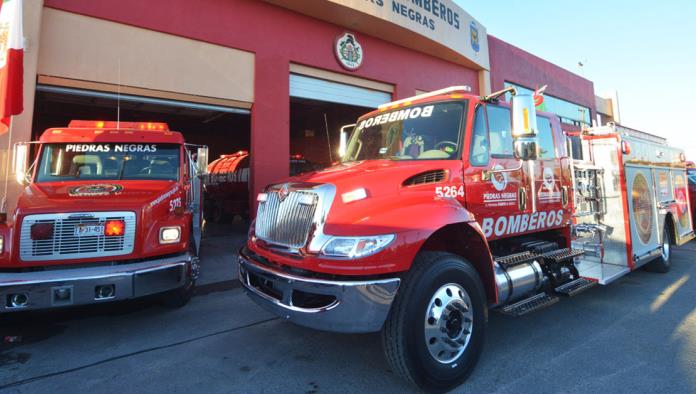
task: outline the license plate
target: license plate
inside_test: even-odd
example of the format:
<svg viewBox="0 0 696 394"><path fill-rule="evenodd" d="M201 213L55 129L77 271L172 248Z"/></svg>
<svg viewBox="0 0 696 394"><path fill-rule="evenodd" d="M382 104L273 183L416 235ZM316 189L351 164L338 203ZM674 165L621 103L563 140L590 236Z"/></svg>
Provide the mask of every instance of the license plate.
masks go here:
<svg viewBox="0 0 696 394"><path fill-rule="evenodd" d="M79 237L95 236L99 236L103 235L104 231L104 225L77 225L74 230L74 236Z"/></svg>

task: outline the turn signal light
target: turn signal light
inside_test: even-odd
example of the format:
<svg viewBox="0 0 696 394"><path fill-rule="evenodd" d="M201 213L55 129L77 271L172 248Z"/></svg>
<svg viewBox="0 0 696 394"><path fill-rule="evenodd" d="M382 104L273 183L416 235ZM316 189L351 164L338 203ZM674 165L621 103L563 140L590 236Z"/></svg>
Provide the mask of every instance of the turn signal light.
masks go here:
<svg viewBox="0 0 696 394"><path fill-rule="evenodd" d="M621 142L621 146L622 152L623 154L628 155L631 153L631 147L627 140L626 142L625 140Z"/></svg>
<svg viewBox="0 0 696 394"><path fill-rule="evenodd" d="M32 240L45 240L53 238L54 228L53 223L36 223L31 226L30 235Z"/></svg>
<svg viewBox="0 0 696 394"><path fill-rule="evenodd" d="M105 223L104 234L106 236L120 236L124 235L125 229L125 222L122 220L110 220Z"/></svg>

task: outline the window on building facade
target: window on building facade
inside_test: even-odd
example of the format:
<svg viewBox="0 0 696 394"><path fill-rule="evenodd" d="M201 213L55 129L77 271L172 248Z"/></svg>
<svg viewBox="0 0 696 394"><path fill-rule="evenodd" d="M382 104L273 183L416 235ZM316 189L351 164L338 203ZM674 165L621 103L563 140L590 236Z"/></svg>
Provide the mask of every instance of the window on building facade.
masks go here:
<svg viewBox="0 0 696 394"><path fill-rule="evenodd" d="M541 105L537 107L538 110L552 113L558 116L561 122L578 126L591 126L591 112L589 108L564 100L548 95L544 95L544 101ZM505 83L505 87L515 87L520 93L529 94L535 93L532 89L506 81ZM506 100L510 102L510 95L509 92L506 96Z"/></svg>

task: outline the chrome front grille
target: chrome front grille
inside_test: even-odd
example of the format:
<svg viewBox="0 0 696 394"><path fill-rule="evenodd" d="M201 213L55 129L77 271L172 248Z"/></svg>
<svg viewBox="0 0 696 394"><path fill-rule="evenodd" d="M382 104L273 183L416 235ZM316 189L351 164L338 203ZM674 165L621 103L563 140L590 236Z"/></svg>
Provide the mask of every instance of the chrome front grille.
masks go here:
<svg viewBox="0 0 696 394"><path fill-rule="evenodd" d="M88 212L57 214L42 214L26 216L22 222L20 234L20 259L25 261L59 260L123 255L133 252L136 226L135 212ZM75 228L79 225L98 225L103 226L107 220L123 220L125 224L124 236L111 236L99 235L79 237L75 235ZM53 235L50 239L32 240L31 235L31 226L41 223L53 224Z"/></svg>
<svg viewBox="0 0 696 394"><path fill-rule="evenodd" d="M259 203L256 220L255 233L257 237L272 244L292 248L299 248L304 246L307 241L315 216L319 199L319 195L311 191L299 190L289 190L285 189L286 197L281 199L280 194L284 191L272 190L268 192L266 201Z"/></svg>

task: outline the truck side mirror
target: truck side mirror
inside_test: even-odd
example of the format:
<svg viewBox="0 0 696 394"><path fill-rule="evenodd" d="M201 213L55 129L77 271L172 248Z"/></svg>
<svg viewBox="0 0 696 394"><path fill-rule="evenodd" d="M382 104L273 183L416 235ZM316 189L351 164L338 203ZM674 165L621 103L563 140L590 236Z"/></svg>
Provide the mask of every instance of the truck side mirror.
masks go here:
<svg viewBox="0 0 696 394"><path fill-rule="evenodd" d="M13 151L13 173L18 183L23 184L27 183L28 158L29 152L29 145L25 143L19 142L21 143L15 143Z"/></svg>
<svg viewBox="0 0 696 394"><path fill-rule="evenodd" d="M197 175L203 175L207 173L208 159L208 146L200 146L197 148L196 161L196 165Z"/></svg>
<svg viewBox="0 0 696 394"><path fill-rule="evenodd" d="M349 125L341 126L340 133L339 149L338 153L341 158L345 156L347 149L347 144L350 136L356 125L354 123Z"/></svg>
<svg viewBox="0 0 696 394"><path fill-rule="evenodd" d="M529 94L512 95L512 133L514 144L514 154L516 158L525 161L536 160L538 156L537 127L536 108L535 108L533 96Z"/></svg>

